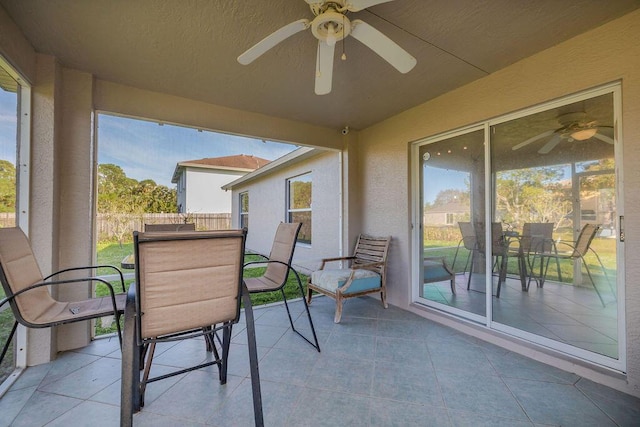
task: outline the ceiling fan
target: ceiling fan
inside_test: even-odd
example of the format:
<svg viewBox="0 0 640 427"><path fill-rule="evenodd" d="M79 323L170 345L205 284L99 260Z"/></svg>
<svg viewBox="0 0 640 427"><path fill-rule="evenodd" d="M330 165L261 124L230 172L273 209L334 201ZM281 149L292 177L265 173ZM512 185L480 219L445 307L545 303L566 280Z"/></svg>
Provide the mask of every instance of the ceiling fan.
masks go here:
<svg viewBox="0 0 640 427"><path fill-rule="evenodd" d="M315 19L301 19L286 25L263 39L238 57L238 63L245 65L249 64L266 52L281 42L297 33L310 28L314 36L318 39L315 87L315 93L319 95L327 94L331 92L335 43L350 35L371 49L399 71L405 73L409 72L417 63L416 59L385 35L370 25L358 19L351 21L345 16L349 12L357 12L378 4L389 2L394 0L303 0L308 3ZM347 59L343 53L342 59Z"/></svg>
<svg viewBox="0 0 640 427"><path fill-rule="evenodd" d="M546 154L553 150L563 139L569 142L578 141L585 141L594 138L610 144L614 144L614 140L610 137L600 132L602 128L612 128L612 126L600 126L597 121L589 119L585 112L573 112L559 116L557 120L561 126L556 129L544 132L526 140L512 147L514 151L524 147L539 140L552 136L548 142L537 151L541 154Z"/></svg>

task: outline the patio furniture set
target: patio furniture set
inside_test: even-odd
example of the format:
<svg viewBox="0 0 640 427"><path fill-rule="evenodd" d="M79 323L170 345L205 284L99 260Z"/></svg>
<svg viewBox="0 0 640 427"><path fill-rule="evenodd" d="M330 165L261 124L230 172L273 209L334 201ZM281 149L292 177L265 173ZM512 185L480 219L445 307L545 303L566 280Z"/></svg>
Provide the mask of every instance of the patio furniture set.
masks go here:
<svg viewBox="0 0 640 427"><path fill-rule="evenodd" d="M599 265L611 292L615 300L615 291L600 257L591 245L600 227L594 224L584 224L575 243L553 239L554 223L525 223L521 233L510 230L504 230L501 222L492 222L491 227L491 241L492 268L498 276L496 298L500 297L501 287L507 277L508 260L511 256L517 258L518 276L523 291L528 291L531 282L535 281L538 287L542 288L547 278L550 263L554 261L558 279L562 283L562 273L559 260L580 261L585 268L590 282L604 307L605 302L597 286L585 257L589 253L593 254ZM485 256L486 252L484 223L459 222L458 226L462 237L458 243L451 268L447 263L445 257L424 257L424 283L450 281L452 294L455 294L455 264L461 247L469 252L464 267L464 274L468 271L467 290L471 288L471 280L474 269L479 267L478 258Z"/></svg>
<svg viewBox="0 0 640 427"><path fill-rule="evenodd" d="M263 413L255 330L250 293L281 291L292 329L320 353L320 348L308 306L314 290L337 300L335 322L340 322L343 300L379 291L383 306L387 309L385 269L390 237L380 238L360 235L353 256L323 260L320 269L311 275L306 296L299 275L291 264L301 223L282 223L278 226L269 258L265 256L266 269L261 277L243 279L244 260L246 230L203 231L183 230L173 226L160 229L145 226L145 232L134 232L134 253L135 281L125 294L124 278L119 269L111 266L72 267L43 278L26 235L17 227L0 229L0 277L6 296L0 305L9 304L16 320L0 359L4 358L18 323L30 328L42 328L110 316L115 317L122 354L120 425L132 425L133 414L143 408L146 387L149 383L212 365L217 365L220 384L226 384L230 341L233 326L240 320L242 301L246 323L255 425L263 426ZM166 374L151 377L151 369L156 344L198 337L205 337L206 351L212 354L207 362ZM65 284L85 284L103 282L109 290L109 296L71 302L56 301L48 288ZM291 272L295 275L304 304L312 335L309 339L295 328L283 289ZM121 292L108 282L95 275L98 267L106 267L119 271ZM350 262L345 268L324 268L328 262ZM90 276L78 277L73 273L89 270ZM120 329L120 317L124 317L124 331Z"/></svg>

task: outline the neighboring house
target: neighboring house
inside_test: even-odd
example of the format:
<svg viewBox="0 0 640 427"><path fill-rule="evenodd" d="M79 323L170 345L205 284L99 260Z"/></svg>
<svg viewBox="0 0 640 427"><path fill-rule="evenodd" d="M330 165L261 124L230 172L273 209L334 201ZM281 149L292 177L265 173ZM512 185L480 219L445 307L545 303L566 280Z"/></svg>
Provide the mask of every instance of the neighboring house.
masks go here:
<svg viewBox="0 0 640 427"><path fill-rule="evenodd" d="M273 161L267 165L223 186L223 190L231 190L233 199L232 210L232 227L248 227L247 248L258 253L268 255L272 245L275 232L279 222L303 222L294 256L295 265L303 270L312 270L318 267L321 258L338 256L340 252L341 219L339 213L341 209L340 153L303 147Z"/></svg>
<svg viewBox="0 0 640 427"><path fill-rule="evenodd" d="M239 155L183 161L177 164L171 182L177 184L177 197L178 213L231 213L231 194L220 187L231 180L244 175L266 165L270 161L255 156L243 154Z"/></svg>
<svg viewBox="0 0 640 427"><path fill-rule="evenodd" d="M456 225L458 221L469 221L470 215L470 204L468 203L451 202L444 205L442 205L426 208L423 213L424 217L423 221L428 224L440 226L451 226Z"/></svg>

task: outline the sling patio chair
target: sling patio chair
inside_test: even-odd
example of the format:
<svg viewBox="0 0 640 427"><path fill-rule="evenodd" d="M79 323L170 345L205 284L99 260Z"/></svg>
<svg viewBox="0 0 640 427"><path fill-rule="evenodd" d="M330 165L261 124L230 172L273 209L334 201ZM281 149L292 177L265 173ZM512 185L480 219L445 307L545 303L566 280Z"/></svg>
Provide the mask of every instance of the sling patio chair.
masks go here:
<svg viewBox="0 0 640 427"><path fill-rule="evenodd" d="M217 365L220 384L226 384L229 350L233 325L239 322L241 311L241 299L244 305L252 387L255 426L263 426L263 418L253 312L250 297L242 279L243 271L243 257L247 229L201 232L134 233L134 246L136 262L136 283L131 285L126 299L122 362L121 405L121 426L132 426L133 412L138 412L144 404L144 395L148 383L213 365ZM150 372L156 343L170 342L209 335L212 341L217 340L221 347L220 352L214 347L212 360L150 379ZM141 379L140 375L141 353L147 344L149 348ZM222 332L222 340L218 338L217 332Z"/></svg>
<svg viewBox="0 0 640 427"><path fill-rule="evenodd" d="M458 222L458 226L461 234L461 238L457 246L451 268L455 272L455 265L461 246L468 251L468 252L463 272L465 274L469 265L472 265L475 259L475 253L478 249L478 246L476 234L473 224L470 222ZM469 273L467 290L469 289L471 280L471 269Z"/></svg>
<svg viewBox="0 0 640 427"><path fill-rule="evenodd" d="M591 246L592 242L596 235L600 227L599 225L587 223L582 228L576 241L572 242L563 241L553 242L553 250L548 252L542 251L535 254L532 264L535 265L535 260L539 259L541 264L545 258L550 258L571 260L575 262L580 261L582 265L585 269L592 285L603 307L607 306L595 282L588 264L584 257L590 252L594 255L599 265L615 301L616 297L616 293L609 279L605 268L598 254ZM542 287L546 279L548 268L548 261L542 275L540 285ZM566 250L561 250L566 247Z"/></svg>
<svg viewBox="0 0 640 427"><path fill-rule="evenodd" d="M18 323L30 328L42 328L110 316L114 316L120 342L123 343L120 327L120 315L124 310L126 296L122 272L116 267L103 265L67 268L44 277L37 263L28 238L19 227L0 228L0 279L6 296L0 303L0 308L8 302L14 314L15 322L0 356L0 364L4 358L15 333ZM53 298L48 288L63 285L76 285L85 286L96 283L102 283L109 289L109 296L92 298L75 301L59 301ZM116 294L112 284L96 276L78 277L76 272L91 272L95 274L97 268L111 268L119 275L122 293ZM58 279L67 272L74 278Z"/></svg>
<svg viewBox="0 0 640 427"><path fill-rule="evenodd" d="M375 237L361 234L358 239L352 256L323 259L319 270L313 272L308 281L307 290L307 303L311 303L313 290L337 300L334 322L339 323L342 315L343 301L349 298L357 297L373 293L380 293L384 309L388 307L386 300L386 260L391 237ZM350 268L324 269L327 262L346 261L350 263Z"/></svg>
<svg viewBox="0 0 640 427"><path fill-rule="evenodd" d="M267 263L266 271L262 276L253 278L246 277L244 280L250 293L259 293L280 291L282 295L285 306L292 330L313 346L320 352L320 348L311 316L308 305L306 301L303 286L298 273L291 265L295 249L298 234L303 223L285 223L281 222L277 228L270 254L268 257L261 255L265 260L250 262L245 264L245 267L256 264ZM295 328L284 290L290 271L295 275L307 316L313 337L313 342L306 337Z"/></svg>
<svg viewBox="0 0 640 427"><path fill-rule="evenodd" d="M527 266L529 269L529 278L527 282L527 291L532 280L537 281L537 286L542 287L544 284L544 269L547 269L551 258L540 257L540 262L538 275L535 274L533 262L535 254L544 253L555 252L556 248L553 241L553 237L554 223L524 223L520 240L520 249L526 258ZM555 257L555 262L560 282L562 279L559 258Z"/></svg>

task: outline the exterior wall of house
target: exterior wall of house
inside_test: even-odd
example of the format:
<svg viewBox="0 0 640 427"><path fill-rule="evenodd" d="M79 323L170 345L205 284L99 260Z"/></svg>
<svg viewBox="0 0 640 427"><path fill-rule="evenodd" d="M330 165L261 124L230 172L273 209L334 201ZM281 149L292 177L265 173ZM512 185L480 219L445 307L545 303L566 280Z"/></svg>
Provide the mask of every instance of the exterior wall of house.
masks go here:
<svg viewBox="0 0 640 427"><path fill-rule="evenodd" d="M231 193L220 188L231 181L233 181L247 172L225 171L220 171L192 168L185 168L183 174L186 174L186 186L184 192L184 203L182 212L187 213L229 213L232 211L231 206Z"/></svg>
<svg viewBox="0 0 640 427"><path fill-rule="evenodd" d="M640 191L640 173L637 166L640 162L640 45L640 11L636 11L460 88L375 125L360 132L358 141L362 207L362 230L374 234L391 234L394 238L390 251L389 290L389 303L417 311L411 304L409 259L411 231L410 148L411 142L580 91L614 81L622 80L623 159L623 172L619 177L624 183L624 200L626 231L625 255L626 265L626 308L627 378L621 380L595 371L587 372L587 376L640 396L640 287L638 283L640 268L636 254L640 253ZM579 369L576 364L559 362L555 365L575 371ZM544 360L544 356L523 348L522 352Z"/></svg>
<svg viewBox="0 0 640 427"><path fill-rule="evenodd" d="M294 263L303 270L313 270L317 268L322 258L338 256L340 243L340 191L339 154L335 152L326 152L294 165L278 170L237 186L233 191L232 223L234 227L239 227L239 193L249 192L249 222L247 242L247 249L268 255L271 248L276 228L280 222L286 221L286 179L310 172L312 176L312 245L298 244L294 254Z"/></svg>

